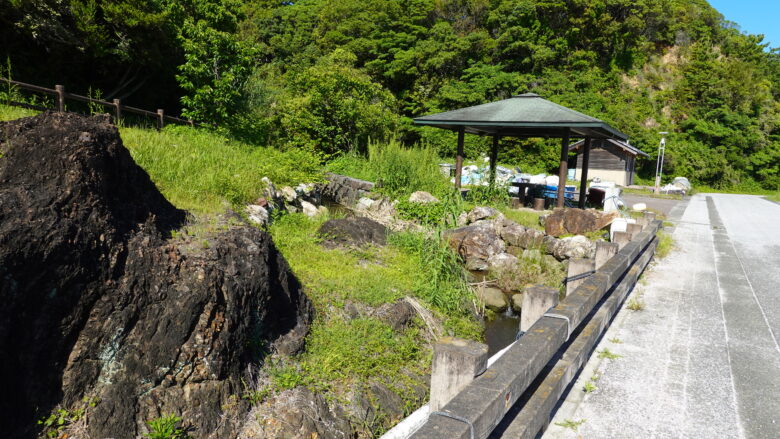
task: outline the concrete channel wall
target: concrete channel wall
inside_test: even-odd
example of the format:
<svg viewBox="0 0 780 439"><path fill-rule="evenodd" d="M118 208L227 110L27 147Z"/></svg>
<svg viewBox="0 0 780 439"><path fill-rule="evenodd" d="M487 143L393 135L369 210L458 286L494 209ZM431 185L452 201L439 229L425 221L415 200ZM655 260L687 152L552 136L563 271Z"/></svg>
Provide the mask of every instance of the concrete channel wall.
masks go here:
<svg viewBox="0 0 780 439"><path fill-rule="evenodd" d="M416 439L442 439L503 437L520 438L532 438L548 424L554 406L587 358L623 301L652 257L658 242L656 235L662 222L648 219L641 231L635 230L629 241L623 244L618 252L555 307L539 320L493 364L469 383L437 412L431 412L426 422L409 437ZM524 402L515 406L521 396Z"/></svg>

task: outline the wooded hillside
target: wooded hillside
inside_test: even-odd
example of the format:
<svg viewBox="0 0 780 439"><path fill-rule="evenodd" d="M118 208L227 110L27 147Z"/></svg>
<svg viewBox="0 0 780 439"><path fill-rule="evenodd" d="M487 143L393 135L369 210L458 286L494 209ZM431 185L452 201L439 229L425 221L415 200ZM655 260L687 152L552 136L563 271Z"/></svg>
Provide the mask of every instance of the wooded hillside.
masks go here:
<svg viewBox="0 0 780 439"><path fill-rule="evenodd" d="M455 145L451 133L411 127L410 117L504 98L520 92L531 92L603 119L631 136L631 142L650 154L639 175L648 178L654 170L659 131L669 131L666 172L719 188L780 189L780 56L766 47L761 37L743 34L703 0L318 0L287 1L187 0L59 1L5 0L0 11L0 50L15 79L48 85L62 83L75 92L99 87L106 98L121 97L127 101L213 123L257 144L314 150L326 159L348 151L362 151L370 138L397 137L409 144L424 140L449 156ZM555 168L557 146L545 140L506 141L501 160L519 164L530 172ZM485 139L469 138L467 151L473 158L486 151Z"/></svg>

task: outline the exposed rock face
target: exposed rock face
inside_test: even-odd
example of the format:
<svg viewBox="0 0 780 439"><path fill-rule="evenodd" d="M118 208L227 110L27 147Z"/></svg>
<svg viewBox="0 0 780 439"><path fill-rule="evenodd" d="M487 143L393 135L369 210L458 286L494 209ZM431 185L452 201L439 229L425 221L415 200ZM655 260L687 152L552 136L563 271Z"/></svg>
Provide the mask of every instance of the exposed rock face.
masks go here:
<svg viewBox="0 0 780 439"><path fill-rule="evenodd" d="M490 257L504 252L506 248L506 244L500 238L493 227L482 225L472 225L448 231L445 236L448 241L451 248L457 252L466 263L466 267L470 270L481 271L487 270L489 266L488 261Z"/></svg>
<svg viewBox="0 0 780 439"><path fill-rule="evenodd" d="M563 209L559 208L545 218L544 223L546 234L557 237L562 235L571 234L575 235L599 230L611 224L620 214L616 211L606 213L602 213L595 210L586 210L570 208Z"/></svg>
<svg viewBox="0 0 780 439"><path fill-rule="evenodd" d="M314 310L267 234L253 227L236 227L209 238L207 245L165 239L169 231L183 223L185 214L168 203L123 146L115 127L102 117L87 118L71 114L46 113L35 117L0 124L0 291L0 350L4 357L0 367L0 430L12 437L34 437L35 422L59 404L68 409L87 395L100 401L89 412L88 437L136 438L146 431L146 421L171 412L181 416L196 438L233 438L248 408L244 402L228 403L242 390L241 377L249 362L259 360L259 350L269 347L288 354L300 350Z"/></svg>
<svg viewBox="0 0 780 439"><path fill-rule="evenodd" d="M387 228L377 222L365 217L348 217L346 218L334 219L324 222L319 230L319 234L326 238L323 244L328 247L349 246L361 246L369 244L380 245L385 245L387 232Z"/></svg>

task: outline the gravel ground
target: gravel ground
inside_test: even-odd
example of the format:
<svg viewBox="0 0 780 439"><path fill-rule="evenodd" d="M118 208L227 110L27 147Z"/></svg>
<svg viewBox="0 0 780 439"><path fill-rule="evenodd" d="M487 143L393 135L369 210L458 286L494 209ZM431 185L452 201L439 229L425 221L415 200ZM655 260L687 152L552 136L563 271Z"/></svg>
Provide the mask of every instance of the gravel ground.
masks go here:
<svg viewBox="0 0 780 439"><path fill-rule="evenodd" d="M621 356L613 360L600 359L594 354L556 413L543 438L780 438L780 287L780 205L755 196L698 194L670 209L670 218L677 224L673 234L677 248L665 259L653 264L629 299L640 295L645 304L644 310L634 311L622 308L596 350L606 349ZM582 387L594 377L596 390L586 394ZM558 425L585 420L575 430Z"/></svg>

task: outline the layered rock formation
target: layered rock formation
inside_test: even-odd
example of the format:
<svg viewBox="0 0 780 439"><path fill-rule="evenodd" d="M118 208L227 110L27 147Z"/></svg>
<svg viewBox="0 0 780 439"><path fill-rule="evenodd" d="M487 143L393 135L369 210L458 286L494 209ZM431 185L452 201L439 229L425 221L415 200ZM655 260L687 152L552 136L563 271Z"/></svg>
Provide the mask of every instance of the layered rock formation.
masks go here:
<svg viewBox="0 0 780 439"><path fill-rule="evenodd" d="M267 234L253 227L237 226L195 242L170 238L170 231L185 222L185 214L166 201L143 170L136 165L107 118L49 113L0 124L0 306L0 389L0 430L10 437L35 437L36 421L58 406L69 409L78 405L86 395L93 403L82 426L85 437L135 438L146 431L146 421L168 413L176 413L195 438L235 437L248 405L237 397L243 389L242 375L250 363L261 361L263 353L275 349L288 354L300 350L314 310Z"/></svg>

